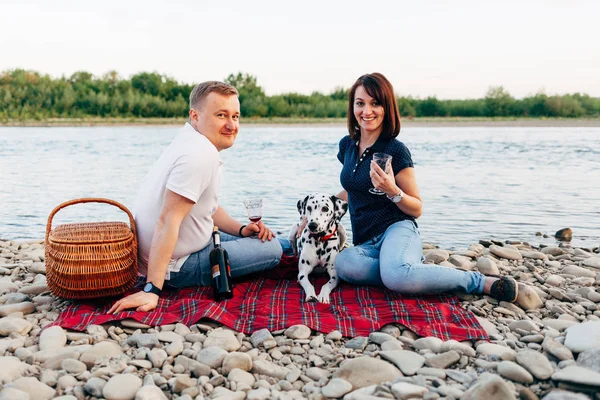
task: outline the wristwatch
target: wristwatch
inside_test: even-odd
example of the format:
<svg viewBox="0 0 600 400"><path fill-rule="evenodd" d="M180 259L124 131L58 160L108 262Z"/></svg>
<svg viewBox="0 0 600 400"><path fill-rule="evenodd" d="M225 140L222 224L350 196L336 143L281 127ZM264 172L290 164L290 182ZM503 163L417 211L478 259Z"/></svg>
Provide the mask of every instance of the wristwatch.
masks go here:
<svg viewBox="0 0 600 400"><path fill-rule="evenodd" d="M404 194L402 190L400 189L398 193L396 195L392 196L388 196L386 197L394 203L400 203L402 200L404 196Z"/></svg>
<svg viewBox="0 0 600 400"><path fill-rule="evenodd" d="M148 293L153 293L157 295L160 295L161 293L161 289L160 289L151 282L147 282L143 289L143 292Z"/></svg>

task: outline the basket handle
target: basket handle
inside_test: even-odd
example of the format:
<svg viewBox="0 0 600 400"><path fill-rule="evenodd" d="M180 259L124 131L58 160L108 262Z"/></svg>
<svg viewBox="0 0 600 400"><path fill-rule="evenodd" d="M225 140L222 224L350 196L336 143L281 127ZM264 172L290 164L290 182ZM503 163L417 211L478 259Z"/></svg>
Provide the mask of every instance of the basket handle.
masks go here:
<svg viewBox="0 0 600 400"><path fill-rule="evenodd" d="M135 223L133 215L131 213L125 206L118 202L110 199L104 198L80 198L64 202L53 209L49 216L46 229L46 233L45 242L48 243L49 235L51 230L53 218L57 212L66 207L69 206L81 203L88 203L92 202L97 203L104 203L112 205L120 209L125 212L128 216L130 221L130 226L132 230L134 237L137 237Z"/></svg>

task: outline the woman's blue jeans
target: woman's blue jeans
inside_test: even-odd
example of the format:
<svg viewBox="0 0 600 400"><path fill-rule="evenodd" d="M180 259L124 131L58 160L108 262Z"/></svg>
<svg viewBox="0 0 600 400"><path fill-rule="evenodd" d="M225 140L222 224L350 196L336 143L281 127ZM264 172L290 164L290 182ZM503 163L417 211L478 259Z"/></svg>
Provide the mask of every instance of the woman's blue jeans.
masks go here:
<svg viewBox="0 0 600 400"><path fill-rule="evenodd" d="M228 253L232 277L235 278L275 267L280 261L283 252L288 255L293 252L289 240L276 238L265 242L253 237L242 238L220 232L221 245ZM191 254L181 267L180 271L170 273L170 279L164 282L172 287L177 288L196 286L208 286L212 285L211 265L209 259L209 253L214 247L211 241L209 245L197 252Z"/></svg>
<svg viewBox="0 0 600 400"><path fill-rule="evenodd" d="M362 244L344 250L336 257L335 266L340 278L352 284L384 286L392 290L405 294L429 294L461 289L468 293L483 293L485 276L478 272L464 271L446 267L423 263L422 243L419 231L413 222L409 220L394 223L382 234Z"/></svg>

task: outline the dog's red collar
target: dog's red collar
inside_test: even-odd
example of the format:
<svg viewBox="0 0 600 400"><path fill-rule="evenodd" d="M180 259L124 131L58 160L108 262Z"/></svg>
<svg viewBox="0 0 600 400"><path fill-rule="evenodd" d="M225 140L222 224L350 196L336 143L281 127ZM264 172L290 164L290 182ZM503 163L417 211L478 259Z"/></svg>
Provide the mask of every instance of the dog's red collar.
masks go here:
<svg viewBox="0 0 600 400"><path fill-rule="evenodd" d="M319 236L320 235L309 234L310 237L315 237L317 240L322 241L327 241L329 240L336 234L337 230L338 229L334 229L334 230L331 234L327 235Z"/></svg>

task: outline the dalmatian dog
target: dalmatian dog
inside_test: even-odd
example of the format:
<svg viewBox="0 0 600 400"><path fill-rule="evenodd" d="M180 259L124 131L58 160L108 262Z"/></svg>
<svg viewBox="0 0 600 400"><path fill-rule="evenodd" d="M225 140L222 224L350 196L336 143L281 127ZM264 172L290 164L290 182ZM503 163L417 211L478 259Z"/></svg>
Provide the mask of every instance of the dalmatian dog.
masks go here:
<svg viewBox="0 0 600 400"><path fill-rule="evenodd" d="M294 225L290 231L289 238L295 253L299 255L299 269L298 280L306 294L306 301L318 301L326 304L330 304L330 293L338 284L339 280L334 265L335 258L346 242L346 232L340 221L347 211L349 204L335 196L318 193L313 193L298 201L297 206L301 218L299 222ZM315 267L326 270L330 278L328 282L323 286L318 297L308 277ZM298 230L305 219L306 224L299 238L296 238Z"/></svg>

